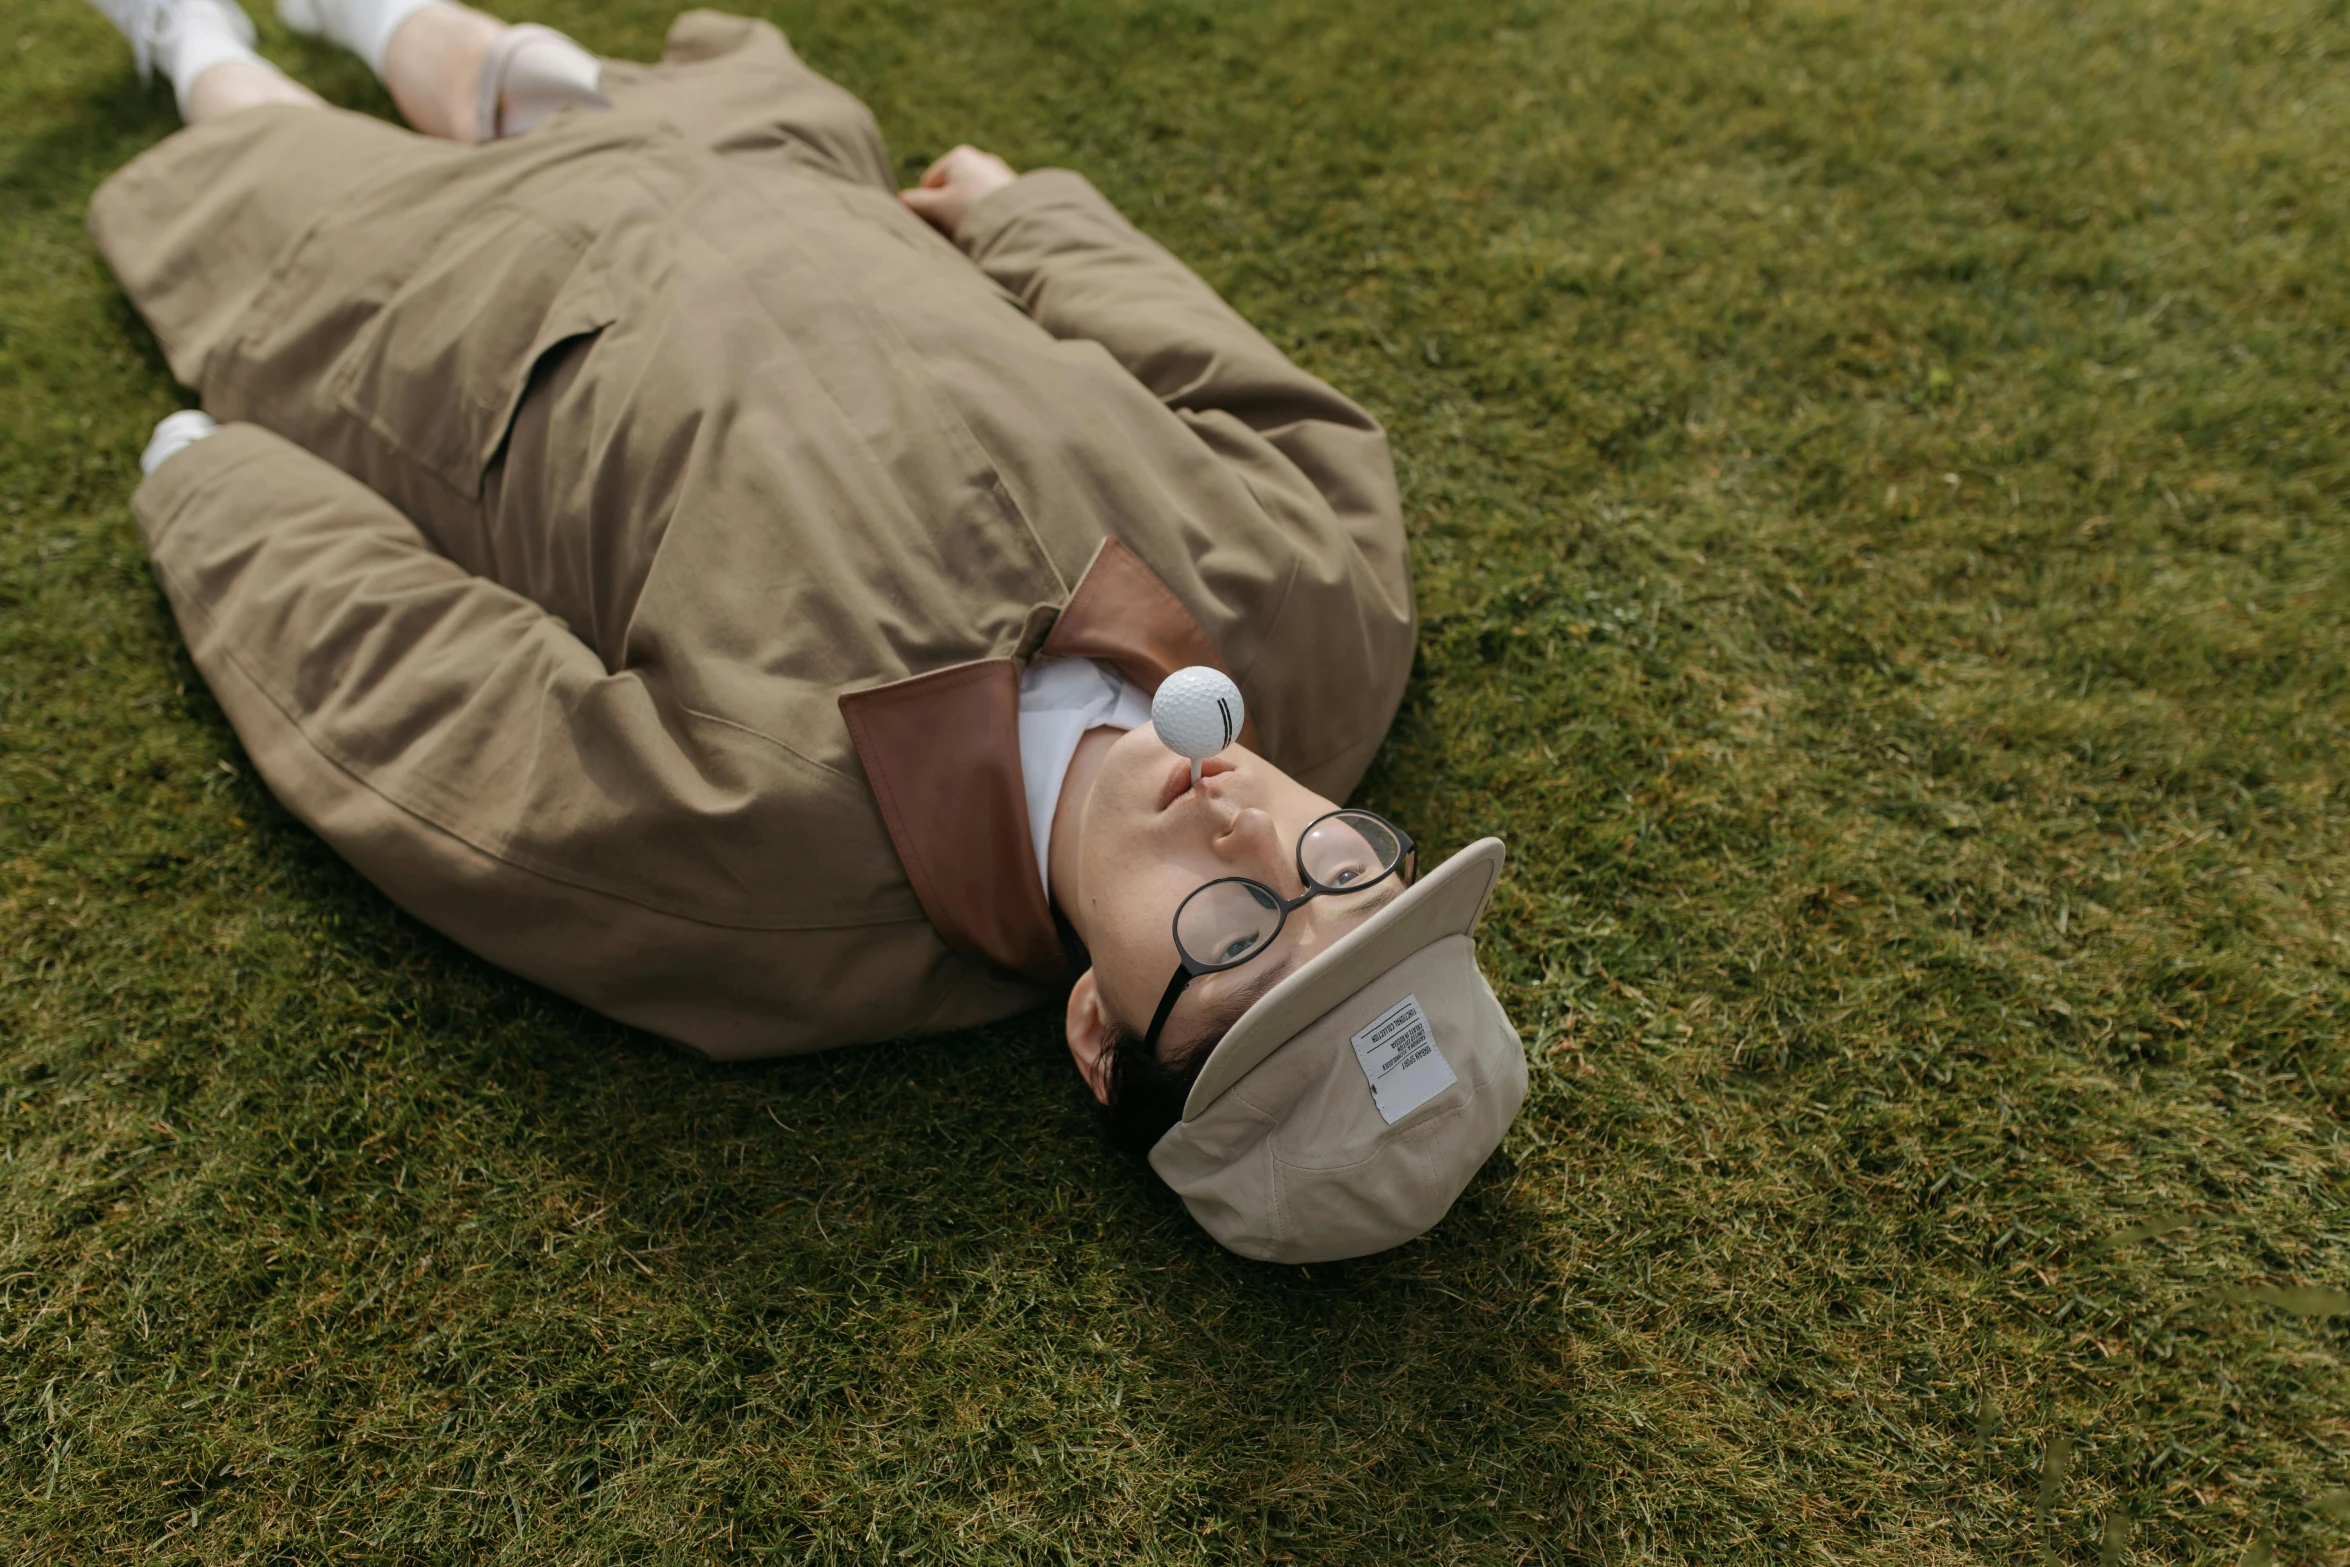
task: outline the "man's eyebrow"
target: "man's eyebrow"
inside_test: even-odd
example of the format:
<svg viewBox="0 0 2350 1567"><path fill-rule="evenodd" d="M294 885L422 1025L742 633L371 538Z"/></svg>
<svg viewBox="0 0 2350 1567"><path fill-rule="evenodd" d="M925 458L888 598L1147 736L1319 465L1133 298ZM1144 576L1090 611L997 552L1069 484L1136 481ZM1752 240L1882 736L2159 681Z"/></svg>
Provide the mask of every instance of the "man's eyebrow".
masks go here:
<svg viewBox="0 0 2350 1567"><path fill-rule="evenodd" d="M1263 972L1252 975L1248 983L1229 997L1214 1004L1208 1011L1200 1030L1183 1049L1182 1059L1186 1062L1212 1048L1246 1011L1278 984L1296 965L1296 954L1292 952L1264 966Z"/></svg>
<svg viewBox="0 0 2350 1567"><path fill-rule="evenodd" d="M1395 900L1406 888L1401 881L1392 879L1385 888L1368 898L1344 900L1339 906L1339 913L1357 920L1364 919Z"/></svg>
<svg viewBox="0 0 2350 1567"><path fill-rule="evenodd" d="M1268 965L1231 996L1210 1006L1200 1029L1183 1048L1180 1059L1185 1063L1213 1048L1244 1013L1292 971L1298 962L1294 949ZM1406 889L1399 880L1369 898L1343 900L1339 907L1341 912L1352 921L1364 920L1391 902Z"/></svg>

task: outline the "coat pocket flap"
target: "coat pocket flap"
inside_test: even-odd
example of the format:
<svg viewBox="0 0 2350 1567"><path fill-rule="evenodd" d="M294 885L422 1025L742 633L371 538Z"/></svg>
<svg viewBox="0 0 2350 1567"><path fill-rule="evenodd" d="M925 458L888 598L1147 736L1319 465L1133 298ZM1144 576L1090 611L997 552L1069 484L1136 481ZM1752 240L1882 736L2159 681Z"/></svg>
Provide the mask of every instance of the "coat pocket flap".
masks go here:
<svg viewBox="0 0 2350 1567"><path fill-rule="evenodd" d="M485 470L502 445L533 368L546 353L565 341L599 331L616 319L612 290L587 236L515 206L486 210L467 235L443 247L401 286L354 338L330 374L337 402L405 457L465 495L478 495Z"/></svg>

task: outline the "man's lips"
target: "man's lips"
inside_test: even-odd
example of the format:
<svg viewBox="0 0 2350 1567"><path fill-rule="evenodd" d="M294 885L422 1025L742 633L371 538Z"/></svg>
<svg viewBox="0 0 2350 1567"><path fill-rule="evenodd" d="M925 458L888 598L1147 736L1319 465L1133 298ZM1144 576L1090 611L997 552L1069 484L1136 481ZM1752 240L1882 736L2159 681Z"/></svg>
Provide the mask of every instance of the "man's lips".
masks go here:
<svg viewBox="0 0 2350 1567"><path fill-rule="evenodd" d="M1192 790L1189 760L1178 757L1169 772L1160 792L1156 808L1160 812L1167 810ZM1202 782L1237 770L1235 764L1221 756L1209 758L1201 764Z"/></svg>
<svg viewBox="0 0 2350 1567"><path fill-rule="evenodd" d="M1165 780L1159 793L1156 810L1163 813L1191 789L1190 771L1191 764L1188 759L1177 757Z"/></svg>

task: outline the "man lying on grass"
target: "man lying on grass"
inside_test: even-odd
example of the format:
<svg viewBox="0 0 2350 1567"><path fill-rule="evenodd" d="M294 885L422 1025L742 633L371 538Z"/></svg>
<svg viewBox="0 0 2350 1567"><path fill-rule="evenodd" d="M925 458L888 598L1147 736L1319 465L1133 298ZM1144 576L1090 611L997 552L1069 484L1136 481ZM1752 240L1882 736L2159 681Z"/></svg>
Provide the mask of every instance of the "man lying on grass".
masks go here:
<svg viewBox="0 0 2350 1567"><path fill-rule="evenodd" d="M1391 463L1376 422L1282 356L1079 178L956 148L900 194L869 111L801 63L772 26L703 12L681 18L658 67L600 61L565 36L432 0L279 0L286 22L359 51L418 134L327 106L258 57L234 0L98 0L149 67L169 76L189 126L111 178L92 205L95 240L203 408L163 422L135 509L193 656L275 794L401 906L500 965L717 1058L791 1052L984 1023L1065 991L1068 1044L1117 1141L1142 1149L1207 1229L1243 1255L1300 1262L1377 1251L1433 1225L1499 1140L1525 1093L1524 1059L1470 944L1502 853L1486 839L1416 882L1411 840L1371 814L1339 810L1393 718L1416 629ZM1147 723L1149 692L1191 664L1236 674L1251 722L1196 778Z"/></svg>

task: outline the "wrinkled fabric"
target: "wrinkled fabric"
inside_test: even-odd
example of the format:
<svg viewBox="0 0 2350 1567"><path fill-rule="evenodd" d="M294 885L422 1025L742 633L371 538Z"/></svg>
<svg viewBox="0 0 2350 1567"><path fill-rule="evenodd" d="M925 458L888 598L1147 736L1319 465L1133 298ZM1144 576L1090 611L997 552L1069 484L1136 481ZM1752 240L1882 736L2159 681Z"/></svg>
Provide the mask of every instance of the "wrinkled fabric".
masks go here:
<svg viewBox="0 0 2350 1567"><path fill-rule="evenodd" d="M977 206L952 245L903 208L870 113L800 63L770 25L696 12L679 19L660 66L603 65L611 112L564 112L532 132L478 148L434 141L340 110L258 108L182 131L116 174L94 200L91 231L178 374L225 427L157 469L134 502L156 566L197 662L278 797L404 907L484 956L607 1013L721 1057L777 1053L968 1025L1033 1005L1041 987L943 939L914 891L843 716L842 699L1037 650L1106 540L1121 540L1240 679L1265 754L1321 791L1343 797L1371 758L1401 695L1415 632L1400 517L1383 432L1364 412L1297 368L1073 173L1035 172Z"/></svg>

